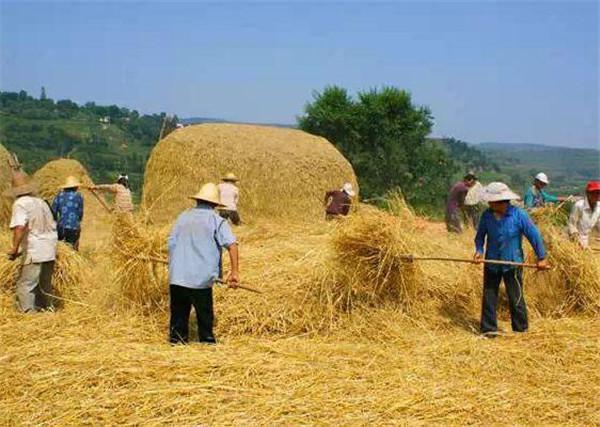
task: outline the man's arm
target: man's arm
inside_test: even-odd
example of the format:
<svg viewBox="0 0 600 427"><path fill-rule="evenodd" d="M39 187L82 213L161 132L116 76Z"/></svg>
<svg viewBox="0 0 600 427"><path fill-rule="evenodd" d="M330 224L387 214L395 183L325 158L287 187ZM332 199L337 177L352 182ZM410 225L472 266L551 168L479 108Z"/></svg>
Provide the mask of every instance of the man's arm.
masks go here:
<svg viewBox="0 0 600 427"><path fill-rule="evenodd" d="M230 259L230 268L231 270L227 278L227 282L230 286L235 288L239 282L239 260L238 247L237 243L234 243L227 247Z"/></svg>
<svg viewBox="0 0 600 427"><path fill-rule="evenodd" d="M484 257L484 251L485 239L487 235L487 223L485 217L485 212L480 219L475 238L475 242L476 250L474 258L475 261L481 261Z"/></svg>
<svg viewBox="0 0 600 427"><path fill-rule="evenodd" d="M10 259L15 260L18 254L20 246L23 240L26 233L26 226L14 226L13 231L12 247L8 254Z"/></svg>
<svg viewBox="0 0 600 427"><path fill-rule="evenodd" d="M525 211L521 211L521 223L522 231L532 246L536 255L538 262L537 261L538 268L544 269L548 268L546 257L546 253L542 237L538 229L534 224Z"/></svg>
<svg viewBox="0 0 600 427"><path fill-rule="evenodd" d="M563 199L553 195L552 195L543 190L541 190L541 193L544 203L557 203L561 201Z"/></svg>

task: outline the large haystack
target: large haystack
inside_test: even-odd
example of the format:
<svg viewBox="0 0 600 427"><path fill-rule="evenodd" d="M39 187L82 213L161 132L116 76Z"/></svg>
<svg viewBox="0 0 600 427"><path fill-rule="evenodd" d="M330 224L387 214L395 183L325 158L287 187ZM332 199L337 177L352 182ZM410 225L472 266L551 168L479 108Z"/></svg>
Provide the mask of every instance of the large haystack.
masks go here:
<svg viewBox="0 0 600 427"><path fill-rule="evenodd" d="M11 199L5 196L4 193L11 185L11 169L9 165L9 153L4 146L0 144L0 226L8 222L10 217Z"/></svg>
<svg viewBox="0 0 600 427"><path fill-rule="evenodd" d="M45 165L34 174L34 178L39 187L39 195L51 203L54 198L58 193L67 176L71 175L77 177L84 186L89 186L94 184L87 171L83 165L76 160L70 159L59 159L49 162ZM99 228L107 229L106 225L110 220L110 215L107 211L101 204L88 190L83 189L81 190L84 200L84 218L82 226L82 244L87 245L93 242L88 237L88 233L93 230Z"/></svg>
<svg viewBox="0 0 600 427"><path fill-rule="evenodd" d="M172 220L179 213L191 204L188 196L197 192L202 183L209 181L216 182L228 171L232 171L241 179L239 185L241 191L239 207L243 220L283 217L290 219L313 220L323 217L322 203L325 191L338 188L346 181L358 185L352 167L333 145L324 139L298 130L246 125L222 124L205 124L180 129L172 133L155 147L146 168L143 192L143 207L149 210L154 221L161 223Z"/></svg>

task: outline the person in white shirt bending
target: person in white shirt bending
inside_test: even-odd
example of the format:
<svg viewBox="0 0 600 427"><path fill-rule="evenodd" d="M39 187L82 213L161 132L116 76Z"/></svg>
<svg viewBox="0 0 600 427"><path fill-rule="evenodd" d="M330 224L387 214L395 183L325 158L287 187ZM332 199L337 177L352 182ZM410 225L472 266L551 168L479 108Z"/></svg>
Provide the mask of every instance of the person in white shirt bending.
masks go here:
<svg viewBox="0 0 600 427"><path fill-rule="evenodd" d="M239 200L239 188L234 184L240 180L232 173L228 173L225 177L222 178L222 182L218 186L221 204L225 206L219 209L219 213L222 218L229 220L235 225L241 225L241 220L237 209L237 205Z"/></svg>
<svg viewBox="0 0 600 427"><path fill-rule="evenodd" d="M12 260L22 257L22 265L16 285L16 303L19 310L23 312L34 312L54 308L53 300L52 277L56 255L58 237L56 223L49 205L42 199L34 195L35 189L24 172L18 171L13 173L12 182L12 188L5 194L15 198L12 208L12 215L10 226L13 235L12 246L7 255Z"/></svg>
<svg viewBox="0 0 600 427"><path fill-rule="evenodd" d="M600 181L589 181L586 187L586 197L576 202L572 208L569 219L568 230L570 237L578 242L584 248L589 247L590 233L595 227L600 233Z"/></svg>

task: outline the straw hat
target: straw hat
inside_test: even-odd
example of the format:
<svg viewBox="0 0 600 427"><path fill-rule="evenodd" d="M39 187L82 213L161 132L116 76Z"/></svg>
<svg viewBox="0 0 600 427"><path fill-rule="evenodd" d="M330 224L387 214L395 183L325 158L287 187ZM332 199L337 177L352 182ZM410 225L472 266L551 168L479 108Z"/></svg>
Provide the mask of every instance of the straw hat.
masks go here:
<svg viewBox="0 0 600 427"><path fill-rule="evenodd" d="M343 190L348 196L353 197L354 197L356 193L355 192L351 183L345 183L342 188L342 192Z"/></svg>
<svg viewBox="0 0 600 427"><path fill-rule="evenodd" d="M27 174L21 171L15 171L12 175L12 187L4 192L4 195L10 197L17 197L22 196L28 194L35 193L37 189L34 183L32 183Z"/></svg>
<svg viewBox="0 0 600 427"><path fill-rule="evenodd" d="M79 187L83 185L81 183L76 177L72 176L68 176L65 181L65 182L61 187L62 189Z"/></svg>
<svg viewBox="0 0 600 427"><path fill-rule="evenodd" d="M488 202L492 202L512 200L519 200L520 196L513 192L506 184L499 182L492 182L484 188L481 194L484 201Z"/></svg>
<svg viewBox="0 0 600 427"><path fill-rule="evenodd" d="M225 206L221 204L220 200L218 187L213 183L207 183L203 185L198 193L189 197L196 200L208 202L215 205L221 207Z"/></svg>
<svg viewBox="0 0 600 427"><path fill-rule="evenodd" d="M231 172L229 172L221 179L224 181L236 182L240 180Z"/></svg>

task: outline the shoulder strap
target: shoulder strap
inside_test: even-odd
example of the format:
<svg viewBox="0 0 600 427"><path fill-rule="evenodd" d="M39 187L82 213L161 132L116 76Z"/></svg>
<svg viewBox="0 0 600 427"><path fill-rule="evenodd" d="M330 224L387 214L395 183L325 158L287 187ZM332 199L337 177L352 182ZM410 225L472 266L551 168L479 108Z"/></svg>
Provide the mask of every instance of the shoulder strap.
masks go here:
<svg viewBox="0 0 600 427"><path fill-rule="evenodd" d="M50 203L46 199L42 199L45 203L50 211L55 222L59 221L58 220L58 217L57 212L54 211Z"/></svg>

